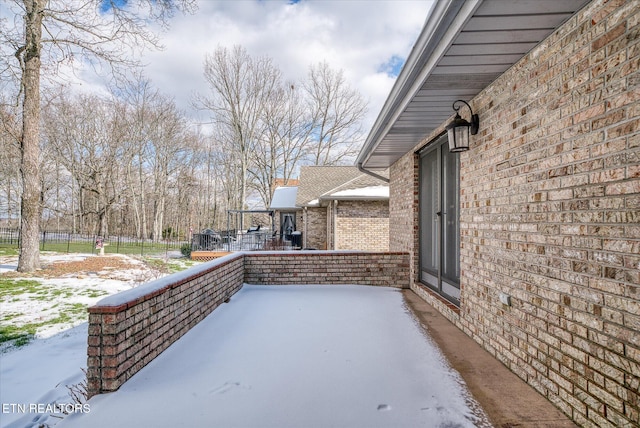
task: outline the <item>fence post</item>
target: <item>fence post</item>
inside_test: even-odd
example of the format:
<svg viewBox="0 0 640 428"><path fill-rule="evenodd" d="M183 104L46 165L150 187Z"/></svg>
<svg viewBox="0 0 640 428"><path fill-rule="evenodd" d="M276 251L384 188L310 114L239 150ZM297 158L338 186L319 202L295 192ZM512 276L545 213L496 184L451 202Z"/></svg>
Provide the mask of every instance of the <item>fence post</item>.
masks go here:
<svg viewBox="0 0 640 428"><path fill-rule="evenodd" d="M70 250L71 233L69 232L68 231L67 248L67 254L69 254Z"/></svg>
<svg viewBox="0 0 640 428"><path fill-rule="evenodd" d="M44 251L45 247L46 235L46 231L43 231L42 234L42 238L41 251Z"/></svg>

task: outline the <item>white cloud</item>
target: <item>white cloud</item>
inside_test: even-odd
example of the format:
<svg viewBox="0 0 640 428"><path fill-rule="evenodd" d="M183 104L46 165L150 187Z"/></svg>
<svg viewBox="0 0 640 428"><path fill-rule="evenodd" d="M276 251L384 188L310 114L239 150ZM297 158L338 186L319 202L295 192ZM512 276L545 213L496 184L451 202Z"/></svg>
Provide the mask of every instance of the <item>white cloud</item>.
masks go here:
<svg viewBox="0 0 640 428"><path fill-rule="evenodd" d="M144 73L160 91L176 100L179 107L193 117L198 116L191 106L193 93L208 91L203 75L203 65L205 54L212 52L219 46L232 47L240 44L253 56L267 55L281 69L285 78L298 80L305 77L310 66L326 60L333 69L342 69L350 85L359 91L369 103L369 112L363 129L368 130L377 116L396 78L388 70L399 71L399 63L406 59L430 10L433 0L379 0L375 1L355 0L302 0L293 4L286 0L200 0L197 12L189 15L177 14L170 22L170 28L159 36L165 49L161 51L145 51L139 59L146 65ZM99 91L104 93L104 85L110 80L108 68L96 73L92 69L62 65L57 69L58 79L83 92ZM0 18L11 18L12 11L0 11Z"/></svg>
<svg viewBox="0 0 640 428"><path fill-rule="evenodd" d="M433 3L429 0L402 1L398 0L372 2L360 0L322 1L308 0L293 4L283 1L200 1L199 9L194 15L176 16L171 23L171 28L161 37L166 50L147 53L142 60L148 64L145 72L158 88L174 97L182 109L189 109L189 99L194 92L207 90L202 73L204 57L218 46L242 45L251 55L268 55L282 71L285 78L298 79L305 77L310 65L326 60L335 69L342 69L350 84L361 92L365 99L370 100L369 113L365 129L369 127L377 115L395 79L387 75L384 68L395 56L404 60L409 53Z"/></svg>

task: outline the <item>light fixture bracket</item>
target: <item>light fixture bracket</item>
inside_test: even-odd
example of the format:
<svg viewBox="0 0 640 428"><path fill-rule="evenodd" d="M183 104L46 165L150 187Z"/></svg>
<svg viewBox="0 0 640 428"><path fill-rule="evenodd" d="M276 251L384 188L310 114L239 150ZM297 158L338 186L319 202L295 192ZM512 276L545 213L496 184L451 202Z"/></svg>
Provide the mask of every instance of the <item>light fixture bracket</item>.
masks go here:
<svg viewBox="0 0 640 428"><path fill-rule="evenodd" d="M457 103L463 103L469 109L471 122L469 122L470 130L470 135L476 135L479 130L479 118L478 114L474 114L472 109L470 105L466 101L462 100L456 100L453 104L453 109L456 113L456 117L460 117L459 111L462 106L456 106Z"/></svg>
<svg viewBox="0 0 640 428"><path fill-rule="evenodd" d="M456 100L453 104L453 109L456 113L456 116L446 125L445 129L447 130L449 142L450 152L460 152L469 150L470 135L477 135L479 128L479 116L473 113L473 111L468 103L463 100ZM457 104L459 103L466 105L470 112L470 122L462 118L459 113L462 106Z"/></svg>

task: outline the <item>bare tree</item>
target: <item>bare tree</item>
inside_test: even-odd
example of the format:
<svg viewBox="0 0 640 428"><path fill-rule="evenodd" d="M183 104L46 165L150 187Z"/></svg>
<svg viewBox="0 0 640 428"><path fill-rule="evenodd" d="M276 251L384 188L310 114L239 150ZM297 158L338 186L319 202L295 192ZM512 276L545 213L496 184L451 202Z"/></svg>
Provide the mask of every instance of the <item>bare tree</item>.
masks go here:
<svg viewBox="0 0 640 428"><path fill-rule="evenodd" d="M309 76L303 85L309 98L310 107L313 113L313 130L314 140L310 148L311 162L316 165L329 165L341 163L357 154L360 140L363 136L361 123L367 110L367 105L358 92L349 86L342 71L333 71L325 61L309 68Z"/></svg>
<svg viewBox="0 0 640 428"><path fill-rule="evenodd" d="M250 163L250 156L262 131L261 127L265 106L280 82L280 72L268 57L253 58L241 46L235 46L231 51L223 47L219 47L205 58L204 75L211 90L209 97L201 96L195 101L198 105L210 111L217 126L219 140L225 143L226 147L236 152L233 159L236 163L239 180L239 206L231 208L244 209L247 200L248 174Z"/></svg>
<svg viewBox="0 0 640 428"><path fill-rule="evenodd" d="M200 96L196 101L198 106L211 111L216 130L216 140L222 148L217 168L224 169L226 179L225 190L231 208L240 209L246 207L248 190L257 191L266 207L270 204L277 178L291 179L302 163L325 165L342 163L355 155L362 135L361 122L366 112L366 105L359 93L349 87L342 71L333 71L326 62L310 68L309 76L301 86L291 82L282 83L281 74L268 57L253 58L241 47L236 46L231 52L222 46L206 57L204 74L211 90L210 96ZM232 202L235 194L240 196L237 205Z"/></svg>
<svg viewBox="0 0 640 428"><path fill-rule="evenodd" d="M57 159L71 174L77 184L79 205L83 218L91 218L92 232L104 236L108 235L108 214L120 195L122 165L126 155L125 135L123 131L121 109L117 105L117 101L107 101L94 96L83 95L73 100L62 99L51 105L46 116L46 139L52 149L58 154Z"/></svg>
<svg viewBox="0 0 640 428"><path fill-rule="evenodd" d="M269 207L274 192L277 178L283 179L285 183L294 176L299 165L308 154L307 150L312 138L313 125L310 112L302 98L301 92L293 82L287 82L273 93L265 105L263 116L263 131L258 140L253 155L251 173L255 190L260 194L265 207Z"/></svg>
<svg viewBox="0 0 640 428"><path fill-rule="evenodd" d="M0 103L0 219L6 218L7 222L7 226L11 227L14 219L18 216L19 212L18 206L20 198L20 178L19 174L20 156L21 124L20 119L13 109L9 109L7 105Z"/></svg>
<svg viewBox="0 0 640 428"><path fill-rule="evenodd" d="M154 121L158 124L153 131L152 139L154 156L152 160L154 191L153 224L153 239L157 241L162 238L162 233L164 229L165 212L171 184L173 178L181 166L185 164L192 152L191 147L194 143L195 137L185 126L182 113L178 111L174 102L163 97L159 101L155 114L159 117Z"/></svg>
<svg viewBox="0 0 640 428"><path fill-rule="evenodd" d="M150 81L138 73L133 80L129 80L122 91L126 99L129 110L127 115L128 119L128 129L131 158L126 162L126 182L127 194L130 199L128 205L133 209L136 237L146 238L149 229L148 224L147 205L148 195L152 189L151 177L147 170L148 165L153 155L153 142L154 128L158 126L157 120L158 116L155 112L156 106L161 95L152 85Z"/></svg>
<svg viewBox="0 0 640 428"><path fill-rule="evenodd" d="M144 46L158 46L158 38L146 28L149 18L165 24L174 11L180 9L187 10L193 6L195 0L143 0L127 2L96 0L76 2L49 0L13 0L12 4L6 3L14 15L13 25L6 21L0 28L0 37L3 41L0 56L0 72L3 77L16 78L19 83L22 113L21 158L22 199L21 208L21 239L18 271L33 271L39 267L38 241L39 237L41 184L39 167L40 109L40 82L43 63L52 66L77 58L97 58L116 72L121 67L135 65L123 51L123 47L133 49ZM9 62L10 57L15 59L14 63Z"/></svg>
<svg viewBox="0 0 640 428"><path fill-rule="evenodd" d="M242 164L241 155L233 138L229 138L226 127L216 126L214 135L215 143L213 150L210 154L212 164L215 165L216 174L222 178L220 184L219 195L222 205L225 209L241 209L245 208L241 190L243 185L246 185L247 175L242 173L240 165Z"/></svg>

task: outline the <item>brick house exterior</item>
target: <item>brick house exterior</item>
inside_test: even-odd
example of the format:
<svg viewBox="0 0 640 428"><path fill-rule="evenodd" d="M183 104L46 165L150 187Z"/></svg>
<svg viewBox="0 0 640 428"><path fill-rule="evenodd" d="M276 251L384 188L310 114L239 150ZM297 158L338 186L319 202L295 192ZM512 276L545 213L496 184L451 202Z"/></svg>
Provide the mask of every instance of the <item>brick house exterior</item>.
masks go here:
<svg viewBox="0 0 640 428"><path fill-rule="evenodd" d="M387 251L389 247L389 201L359 201L341 201L334 207L336 220L335 235L335 249L350 250L360 249L370 251Z"/></svg>
<svg viewBox="0 0 640 428"><path fill-rule="evenodd" d="M390 180L390 251L408 251L411 255L411 288L577 423L587 427L640 426L640 102L640 1L616 0L529 2L530 10L503 11L506 20L515 20L516 11L530 17L551 7L573 8L558 25L496 75L487 78L476 64L475 87L467 86L468 102L480 118L480 132L472 137L470 151L447 155L445 126L452 114L451 102L463 97L455 85L447 85L438 67L452 73L471 32L478 52L490 47L480 26L490 16L494 27L503 23L493 10L509 9L507 2L488 1L438 2L379 117L358 159L362 167L377 170L388 168ZM405 146L392 157L385 119L395 117L398 123L432 99L416 91L437 88L446 100L442 109L446 117L423 131L422 137L406 137ZM448 182L456 186L457 227L447 243L436 242L428 230L434 222L444 223L443 205L432 219L432 184ZM429 167L449 162L457 168L457 178L448 178ZM506 30L511 41L523 40L526 26ZM438 257L435 276L428 268L434 255ZM448 196L448 190L436 189L438 195ZM458 266L447 274L446 264ZM449 233L443 224L439 237ZM455 249L444 247L456 241Z"/></svg>
<svg viewBox="0 0 640 428"><path fill-rule="evenodd" d="M330 248L328 240L328 235L327 231L328 227L327 215L328 209L327 207L306 207L302 214L303 240L305 248L324 249Z"/></svg>
<svg viewBox="0 0 640 428"><path fill-rule="evenodd" d="M296 206L302 208L300 227L305 248L344 250L389 251L389 207L388 184L382 180L364 174L351 166L308 166L301 169Z"/></svg>

